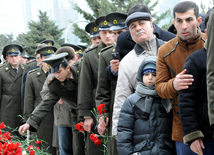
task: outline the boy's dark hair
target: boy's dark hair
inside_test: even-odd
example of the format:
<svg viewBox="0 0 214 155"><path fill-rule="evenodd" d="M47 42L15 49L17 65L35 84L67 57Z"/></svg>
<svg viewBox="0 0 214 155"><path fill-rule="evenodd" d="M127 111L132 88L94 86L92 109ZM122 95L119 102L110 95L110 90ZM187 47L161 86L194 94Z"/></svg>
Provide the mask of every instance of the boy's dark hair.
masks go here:
<svg viewBox="0 0 214 155"><path fill-rule="evenodd" d="M149 8L147 8L149 7L143 4L137 3L139 4L134 5L133 7L129 9L127 16L131 15L132 13L139 12L146 12L150 14L151 14L151 12Z"/></svg>
<svg viewBox="0 0 214 155"><path fill-rule="evenodd" d="M56 52L56 54L64 53L68 53L68 55L64 58L68 61L74 59L75 55L75 51L72 47L66 46L59 48Z"/></svg>
<svg viewBox="0 0 214 155"><path fill-rule="evenodd" d="M199 16L199 9L197 4L193 2L189 1L185 1L181 2L175 5L175 7L173 9L173 15L175 20L175 13L184 13L192 9L194 10L194 13L197 19Z"/></svg>
<svg viewBox="0 0 214 155"><path fill-rule="evenodd" d="M209 18L210 14L213 8L212 8L208 10L205 16L205 21L204 19L205 26L207 29L207 25Z"/></svg>

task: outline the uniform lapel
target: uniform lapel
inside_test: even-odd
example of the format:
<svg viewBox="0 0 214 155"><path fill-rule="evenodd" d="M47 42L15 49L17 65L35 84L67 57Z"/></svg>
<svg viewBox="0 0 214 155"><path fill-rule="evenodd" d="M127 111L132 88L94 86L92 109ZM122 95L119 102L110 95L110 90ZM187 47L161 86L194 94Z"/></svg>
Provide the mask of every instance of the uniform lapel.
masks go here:
<svg viewBox="0 0 214 155"><path fill-rule="evenodd" d="M13 80L16 76L16 73L15 72L10 64L11 63L7 63L7 66L5 68L6 71L9 71L9 73L11 76L12 78L13 76Z"/></svg>
<svg viewBox="0 0 214 155"><path fill-rule="evenodd" d="M20 75L21 77L24 69L24 66L21 64L19 64L19 67L17 75L14 70L15 76L15 77L14 81L20 77ZM13 69L12 68L12 70L13 70Z"/></svg>

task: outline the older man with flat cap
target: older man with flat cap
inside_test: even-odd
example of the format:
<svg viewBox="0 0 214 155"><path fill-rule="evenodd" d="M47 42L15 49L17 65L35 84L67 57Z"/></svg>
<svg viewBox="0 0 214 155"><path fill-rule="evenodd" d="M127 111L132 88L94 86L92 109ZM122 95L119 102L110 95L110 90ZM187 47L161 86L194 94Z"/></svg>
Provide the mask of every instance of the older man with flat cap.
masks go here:
<svg viewBox="0 0 214 155"><path fill-rule="evenodd" d="M23 49L20 45L16 44L10 44L6 46L5 46L3 50L3 55L7 58L8 62L8 63L0 68L0 118L0 122L4 122L5 124L6 125L12 128L15 128L21 125L21 118L17 115L21 115L21 88L22 78L24 67L20 62L20 55L23 50Z"/></svg>
<svg viewBox="0 0 214 155"><path fill-rule="evenodd" d="M124 102L127 97L134 93L137 85L137 79L136 81L137 71L139 66L144 59L149 56L153 56L157 55L158 48L164 44L164 41L161 40L156 37L153 33L153 26L152 22L153 20L150 13L146 12L137 12L137 10L133 13L131 14L127 13L129 14L126 20L126 24L129 29L132 38L136 43L133 50L130 51L121 61L119 67L118 77L115 96L115 100L113 110L113 114L112 118L113 122L112 134L117 137L117 128L118 120L121 108ZM120 139L123 138L122 135L118 135L118 137L117 144L121 145L120 143ZM131 8L128 12L135 10L135 9Z"/></svg>

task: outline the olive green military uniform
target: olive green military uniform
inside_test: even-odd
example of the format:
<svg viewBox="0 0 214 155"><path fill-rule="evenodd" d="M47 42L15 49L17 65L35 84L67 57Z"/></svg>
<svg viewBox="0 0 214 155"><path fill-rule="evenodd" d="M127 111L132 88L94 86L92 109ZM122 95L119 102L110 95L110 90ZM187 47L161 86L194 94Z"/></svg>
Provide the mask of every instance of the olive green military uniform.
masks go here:
<svg viewBox="0 0 214 155"><path fill-rule="evenodd" d="M18 73L15 72L11 66L10 63L7 63L0 68L0 107L1 111L0 116L0 121L5 123L8 126L12 128L15 128L20 126L21 124L21 118L17 115L21 115L21 90L22 76L24 68L25 67L21 64L19 64Z"/></svg>
<svg viewBox="0 0 214 155"><path fill-rule="evenodd" d="M38 69L34 69L30 71L27 75L25 90L24 107L24 116L25 122L35 108L42 100L40 93L40 91L41 91L46 78L46 75L41 65ZM48 150L48 152L52 154L56 154L56 148L52 146L53 126L54 122L53 109L51 109L45 117L42 122L40 126L38 132L37 130L36 134L38 137L38 138L43 140L48 143L43 143L43 144L45 148L49 147ZM42 145L39 145L40 149Z"/></svg>
<svg viewBox="0 0 214 155"><path fill-rule="evenodd" d="M73 109L70 109L68 103L64 102L63 104L55 104L54 109L54 121L56 126L68 127L72 127L72 135L73 155L83 155L85 154L84 149L85 148L84 137L82 133L75 128L75 126L78 122L77 117L77 110ZM75 62L73 65L73 66L76 70L77 79L79 76L80 68L79 61L75 61Z"/></svg>
<svg viewBox="0 0 214 155"><path fill-rule="evenodd" d="M214 62L213 63L214 57L214 44L213 46L214 38L214 30L213 26L214 18L214 9L211 10L208 23L208 30L206 31L210 32L207 34L207 39L206 44L207 42L207 89L208 105L208 109L209 121L211 126L214 126L214 97L213 93L214 89L214 70L213 66Z"/></svg>
<svg viewBox="0 0 214 155"><path fill-rule="evenodd" d="M79 79L78 99L78 103L79 115L81 117L86 117L90 116L92 119L93 117L91 110L96 107L95 100L95 95L97 86L98 70L99 58L100 50L106 46L102 41L99 45L92 48L87 51L85 51L83 59L81 66L81 71ZM95 145L93 141L90 140L90 134L87 134L87 155L99 155L103 154L102 149L103 151L103 146L101 145ZM92 130L93 133L97 133L96 128L95 130L93 125ZM94 119L94 124L96 124L95 120Z"/></svg>
<svg viewBox="0 0 214 155"><path fill-rule="evenodd" d="M31 126L30 130L35 132L36 131L37 131L42 121L48 112L50 111L60 98L65 101L69 105L69 109L71 109L71 111L76 111L77 97L77 83L78 85L77 73L76 69L74 66L70 66L71 68L71 72L74 78L74 80L68 79L70 80L66 80L63 82L61 82L54 77L49 80L48 83L48 89L49 91L43 96L43 100L35 109L27 121L27 123L31 125Z"/></svg>
<svg viewBox="0 0 214 155"><path fill-rule="evenodd" d="M114 99L116 85L116 81L110 81L106 76L106 67L108 66L111 59L111 55L115 50L115 46L117 45L111 45L101 50L101 53L99 58L98 77L98 83L96 95L96 105L98 105L104 103L105 103L106 116L109 118L108 133L109 136L111 136L112 130L112 118ZM115 138L109 138L108 149L109 147L109 155L117 155L117 149L116 142Z"/></svg>

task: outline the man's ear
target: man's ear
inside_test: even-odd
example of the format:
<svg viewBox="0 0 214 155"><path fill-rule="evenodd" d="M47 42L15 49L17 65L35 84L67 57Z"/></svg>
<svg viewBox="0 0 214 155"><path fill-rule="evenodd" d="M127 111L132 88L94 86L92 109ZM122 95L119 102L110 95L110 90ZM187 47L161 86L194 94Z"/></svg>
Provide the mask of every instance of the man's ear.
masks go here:
<svg viewBox="0 0 214 155"><path fill-rule="evenodd" d="M69 65L65 68L68 70L70 70L70 66Z"/></svg>
<svg viewBox="0 0 214 155"><path fill-rule="evenodd" d="M202 17L198 17L197 22L198 20L197 27L199 27L199 25L200 25L202 21Z"/></svg>

